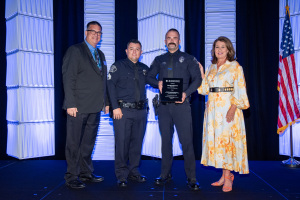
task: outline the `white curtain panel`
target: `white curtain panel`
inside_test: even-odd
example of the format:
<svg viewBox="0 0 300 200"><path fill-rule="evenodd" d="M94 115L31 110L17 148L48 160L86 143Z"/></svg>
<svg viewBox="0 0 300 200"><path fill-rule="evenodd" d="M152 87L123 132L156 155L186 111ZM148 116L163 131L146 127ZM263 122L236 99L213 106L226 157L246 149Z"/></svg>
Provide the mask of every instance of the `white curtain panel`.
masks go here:
<svg viewBox="0 0 300 200"><path fill-rule="evenodd" d="M205 69L211 65L211 51L214 40L221 36L225 36L229 38L232 42L235 47L236 39L236 0L205 0Z"/></svg>
<svg viewBox="0 0 300 200"><path fill-rule="evenodd" d="M54 87L54 58L53 54L47 54L31 52L20 51L13 54L9 54L7 57L7 73L6 86L16 86L18 85L30 87Z"/></svg>
<svg viewBox="0 0 300 200"><path fill-rule="evenodd" d="M181 39L181 51L184 51L184 31L185 27L184 14L184 0L138 0L138 37L142 44L143 52L140 61L151 67L150 66L155 57L166 52L166 49L164 41L166 32L171 28L175 28L179 31ZM161 158L161 138L157 119L155 116L152 104L152 100L157 93L158 95L158 90L151 87L152 86L147 86L147 97L149 101L149 106L150 108L148 116L148 120L142 151L142 155L144 155ZM173 141L173 156L183 155L176 130L175 131Z"/></svg>
<svg viewBox="0 0 300 200"><path fill-rule="evenodd" d="M103 30L101 31L103 32L101 40L97 46L105 54L108 70L109 71L110 67L115 61L115 0L84 0L84 24L83 31L87 30L86 29L86 25L91 21L98 21L101 25ZM112 119L107 115L106 116L102 111L95 145L92 157L93 160L114 160L114 148L115 150L114 141L114 135Z"/></svg>
<svg viewBox="0 0 300 200"><path fill-rule="evenodd" d="M6 42L7 64L7 75L6 79L7 93L7 125L8 129L7 154L20 159L54 155L54 150L55 146L54 141L54 61L53 52L54 54L53 44L53 4L52 0L6 0L6 20L7 34Z"/></svg>
<svg viewBox="0 0 300 200"><path fill-rule="evenodd" d="M38 122L42 123L43 122L54 121L54 88L36 88L38 87L32 88L21 87L19 88L7 88L7 97L9 101L7 103L7 121L14 122L19 122L23 123L30 122Z"/></svg>
<svg viewBox="0 0 300 200"><path fill-rule="evenodd" d="M32 16L22 15L18 15L13 18L7 21L7 29L6 50L8 54L13 50L20 50L32 52L53 53L53 21L48 19L37 18Z"/></svg>
<svg viewBox="0 0 300 200"><path fill-rule="evenodd" d="M7 154L13 157L20 159L25 159L39 157L55 155L55 150L54 145L55 147L54 126L54 122L46 122L44 123L19 123L21 124L13 123L8 123L7 128L8 128L7 147Z"/></svg>
<svg viewBox="0 0 300 200"><path fill-rule="evenodd" d="M294 57L295 55L295 60L297 76L298 84L298 90L300 93L300 36L300 30L299 26L300 22L300 1L298 0L289 0L288 3L290 11L290 18L292 30L294 44L295 52ZM290 156L291 155L290 148L290 128L287 128L285 132L283 134L279 135L279 154L282 155ZM293 152L294 156L299 157L300 157L300 123L297 123L292 126L293 136ZM280 4L279 13L280 16L279 21L279 48L281 42L283 23L285 15L285 11L286 1L284 0L280 0ZM279 66L277 66L276 71L278 67Z"/></svg>
<svg viewBox="0 0 300 200"><path fill-rule="evenodd" d="M114 160L114 156L115 144L114 140L113 123L112 119L107 115L105 115L102 111L101 114L100 124L98 128L98 131L94 149L92 156L93 161L94 160Z"/></svg>

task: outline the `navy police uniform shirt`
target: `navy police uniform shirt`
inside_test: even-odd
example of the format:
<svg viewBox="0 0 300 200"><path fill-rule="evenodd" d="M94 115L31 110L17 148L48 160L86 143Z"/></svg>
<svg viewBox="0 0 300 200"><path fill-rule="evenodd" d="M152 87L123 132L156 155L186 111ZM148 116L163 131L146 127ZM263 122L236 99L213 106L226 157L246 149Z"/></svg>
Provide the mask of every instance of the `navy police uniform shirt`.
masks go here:
<svg viewBox="0 0 300 200"><path fill-rule="evenodd" d="M140 62L134 63L127 58L122 60L117 61L112 65L108 74L107 80L107 84L111 105L113 110L119 107L118 101L120 100L131 103L136 102L136 87L138 82L139 88L138 86L140 97L139 95L139 100L142 101L146 99L146 91L145 87L146 83L146 77L149 70L148 66ZM139 78L137 83L135 76L135 67L138 67L138 76Z"/></svg>
<svg viewBox="0 0 300 200"><path fill-rule="evenodd" d="M196 58L184 52L178 50L173 53L168 52L156 57L152 63L149 70L147 78L148 83L153 87L158 87L158 81L162 81L164 77L165 78L183 78L183 92L185 92L187 97L191 95L200 85L202 80L199 67L198 62ZM158 78L156 78L157 76L158 74Z"/></svg>

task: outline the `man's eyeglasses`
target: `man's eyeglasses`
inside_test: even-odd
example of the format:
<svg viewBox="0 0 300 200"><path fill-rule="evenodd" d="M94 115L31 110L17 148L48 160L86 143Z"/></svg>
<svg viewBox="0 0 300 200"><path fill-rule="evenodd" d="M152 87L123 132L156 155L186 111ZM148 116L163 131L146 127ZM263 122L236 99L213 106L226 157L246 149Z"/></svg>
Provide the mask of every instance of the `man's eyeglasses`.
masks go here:
<svg viewBox="0 0 300 200"><path fill-rule="evenodd" d="M86 30L89 31L94 35L98 34L96 35L102 35L102 31L96 32L98 31L92 30Z"/></svg>

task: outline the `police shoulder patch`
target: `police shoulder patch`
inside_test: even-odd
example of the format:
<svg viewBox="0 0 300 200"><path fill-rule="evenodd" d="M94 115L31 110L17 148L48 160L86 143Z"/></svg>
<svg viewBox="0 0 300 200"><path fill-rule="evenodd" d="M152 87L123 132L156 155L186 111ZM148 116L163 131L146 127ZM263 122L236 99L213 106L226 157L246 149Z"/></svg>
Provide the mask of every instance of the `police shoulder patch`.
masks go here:
<svg viewBox="0 0 300 200"><path fill-rule="evenodd" d="M113 64L110 68L109 72L112 73L113 73L117 71L117 67L114 65Z"/></svg>

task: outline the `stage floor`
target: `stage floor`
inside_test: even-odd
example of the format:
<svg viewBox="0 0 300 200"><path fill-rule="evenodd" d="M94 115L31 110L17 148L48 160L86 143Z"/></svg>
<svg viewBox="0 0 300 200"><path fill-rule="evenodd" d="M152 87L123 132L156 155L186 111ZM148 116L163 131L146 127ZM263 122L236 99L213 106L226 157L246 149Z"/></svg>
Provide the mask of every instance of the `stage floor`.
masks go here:
<svg viewBox="0 0 300 200"><path fill-rule="evenodd" d="M88 200L92 199L115 200L167 200L230 199L256 200L265 199L300 199L300 168L287 168L281 165L279 161L250 161L250 175L240 175L234 172L235 178L232 192L226 193L222 192L222 187L212 187L210 183L216 181L221 176L221 171L210 167L203 167L197 160L197 178L201 187L201 191L190 191L186 184L183 161L181 160L174 160L172 171L173 176L173 180L164 186L155 186L153 180L160 174L160 160L142 160L141 165L141 172L148 178L147 182L143 183L128 182L128 188L119 188L116 183L116 179L114 173L114 161L94 161L95 174L104 176L105 180L100 183L88 183L86 188L79 190L70 189L65 186L63 177L66 169L66 162L63 160L0 160L0 177L1 181L0 192L0 200L28 200L32 199L55 200Z"/></svg>

